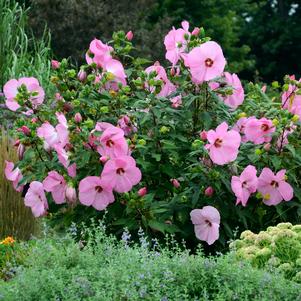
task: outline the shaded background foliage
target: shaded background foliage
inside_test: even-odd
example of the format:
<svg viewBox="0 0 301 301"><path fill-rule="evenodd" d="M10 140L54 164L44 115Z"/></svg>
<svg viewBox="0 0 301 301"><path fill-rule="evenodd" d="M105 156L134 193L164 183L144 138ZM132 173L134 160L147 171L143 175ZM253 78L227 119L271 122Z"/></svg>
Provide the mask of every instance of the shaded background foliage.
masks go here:
<svg viewBox="0 0 301 301"><path fill-rule="evenodd" d="M301 22L297 22L301 16L301 6L299 0L203 0L142 0L136 1L118 0L102 1L92 0L82 1L68 0L64 1L56 0L34 0L21 2L32 6L30 22L35 33L41 36L42 30L47 22L52 34L52 46L57 58L72 56L75 61L82 61L90 41L95 37L108 40L114 30L133 30L135 37L135 44L139 50L139 54L163 61L165 52L163 42L163 38L173 25L178 26L183 19L188 20L192 26L204 26L210 36L221 44L229 64L230 72L240 72L242 78L251 80L256 79L265 81L280 80L284 75L298 72L297 68L301 63ZM300 77L300 72L295 75Z"/></svg>

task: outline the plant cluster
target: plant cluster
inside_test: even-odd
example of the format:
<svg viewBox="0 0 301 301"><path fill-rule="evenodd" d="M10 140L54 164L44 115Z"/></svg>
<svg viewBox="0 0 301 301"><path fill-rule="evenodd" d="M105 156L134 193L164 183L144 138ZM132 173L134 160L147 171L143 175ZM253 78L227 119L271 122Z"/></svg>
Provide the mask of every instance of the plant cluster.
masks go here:
<svg viewBox="0 0 301 301"><path fill-rule="evenodd" d="M95 225L89 230L83 228L78 234L76 228L72 226L72 233L80 236L80 242L74 241L69 235L62 237L47 237L31 243L30 252L24 263L23 267L19 267L16 276L7 282L0 281L0 300L8 301L13 300L31 301L62 300L150 300L154 301L171 300L254 300L262 301L273 300L284 300L291 301L300 299L300 284L286 280L280 276L252 268L250 264L242 262L238 263L230 256L221 256L209 258L205 258L200 250L196 255L191 255L171 238L166 240L164 249L156 240L149 242L141 229L138 234L140 243L136 244L132 242L129 232L123 232L123 239L119 241L112 237L105 235L103 225Z"/></svg>
<svg viewBox="0 0 301 301"><path fill-rule="evenodd" d="M207 37L203 28L189 29L189 23L183 20L181 28L171 30L165 37L166 58L171 64L166 70L158 61L151 65L149 61L131 56L133 33L117 32L108 44L94 38L86 54L86 63L77 70L70 67L68 61L52 61L53 73L50 80L56 87L56 93L47 95L37 79L30 77L12 79L4 85L5 106L19 115L14 128L20 150L18 163L6 162L5 174L17 190L22 190L25 197L25 205L31 208L35 217L47 215L55 221L61 220L65 222L87 220L94 216L101 217L104 209L108 211L108 230L121 235L124 226L133 231L143 227L150 236L158 236L164 232L177 233L177 237L195 243L197 238L211 245L218 239L223 246L237 227L244 229L260 229L275 222L284 220L295 221L300 215L300 175L301 156L300 149L301 83L292 76L286 78L283 87L276 83L266 91L266 87L250 84L245 89L237 75L226 71L226 60L219 45Z"/></svg>
<svg viewBox="0 0 301 301"><path fill-rule="evenodd" d="M239 240L232 242L229 246L235 251L237 259L244 259L250 261L253 266L260 268L267 268L277 270L284 273L285 277L301 283L301 225L293 225L290 223L280 223L275 227L269 226L266 231L260 231L258 235L248 230L243 232L242 233Z"/></svg>

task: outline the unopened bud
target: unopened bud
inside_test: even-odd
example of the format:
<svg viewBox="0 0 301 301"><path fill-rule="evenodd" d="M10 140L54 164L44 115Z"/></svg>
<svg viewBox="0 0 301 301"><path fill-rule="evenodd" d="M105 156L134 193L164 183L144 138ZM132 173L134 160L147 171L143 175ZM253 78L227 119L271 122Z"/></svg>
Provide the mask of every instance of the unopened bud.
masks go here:
<svg viewBox="0 0 301 301"><path fill-rule="evenodd" d="M207 139L207 132L203 130L204 131L200 132L200 138L202 141L206 141Z"/></svg>
<svg viewBox="0 0 301 301"><path fill-rule="evenodd" d="M147 193L147 188L145 187L142 188L138 190L138 195L141 197L145 196Z"/></svg>
<svg viewBox="0 0 301 301"><path fill-rule="evenodd" d="M75 124L76 123L81 123L82 121L82 117L80 113L76 113L74 117Z"/></svg>
<svg viewBox="0 0 301 301"><path fill-rule="evenodd" d="M22 160L24 156L25 148L25 147L21 142L18 147L17 152L19 160Z"/></svg>
<svg viewBox="0 0 301 301"><path fill-rule="evenodd" d="M29 136L30 134L30 129L26 126L22 126L22 127L18 129L18 131L23 133L24 135Z"/></svg>
<svg viewBox="0 0 301 301"><path fill-rule="evenodd" d="M200 32L200 28L196 27L195 27L192 32L192 35L197 36L198 36Z"/></svg>
<svg viewBox="0 0 301 301"><path fill-rule="evenodd" d="M76 191L74 187L68 186L66 190L66 198L68 202L68 203L72 203L72 204L76 202L77 198Z"/></svg>
<svg viewBox="0 0 301 301"><path fill-rule="evenodd" d="M57 69L60 67L60 62L59 62L56 60L51 60L51 65L52 69L56 70Z"/></svg>
<svg viewBox="0 0 301 301"><path fill-rule="evenodd" d="M129 31L128 33L127 31L126 38L129 42L130 41L133 39L133 35L134 36L132 31Z"/></svg>
<svg viewBox="0 0 301 301"><path fill-rule="evenodd" d="M206 188L204 192L205 196L211 197L213 195L214 191L214 189L210 186Z"/></svg>
<svg viewBox="0 0 301 301"><path fill-rule="evenodd" d="M82 82L86 80L87 76L87 74L84 70L80 70L77 75L78 80Z"/></svg>
<svg viewBox="0 0 301 301"><path fill-rule="evenodd" d="M180 182L176 179L171 179L171 181L172 185L176 188L179 188L180 186Z"/></svg>

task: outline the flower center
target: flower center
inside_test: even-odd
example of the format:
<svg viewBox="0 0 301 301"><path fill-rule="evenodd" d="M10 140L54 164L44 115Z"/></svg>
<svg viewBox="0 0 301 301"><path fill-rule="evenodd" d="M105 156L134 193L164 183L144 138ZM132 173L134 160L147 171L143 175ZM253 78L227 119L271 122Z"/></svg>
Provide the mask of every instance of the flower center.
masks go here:
<svg viewBox="0 0 301 301"><path fill-rule="evenodd" d="M267 124L263 124L262 123L261 128L263 131L268 131L269 130L269 126Z"/></svg>
<svg viewBox="0 0 301 301"><path fill-rule="evenodd" d="M271 183L271 186L275 187L273 188L278 188L279 186L278 182L277 182L273 180Z"/></svg>
<svg viewBox="0 0 301 301"><path fill-rule="evenodd" d="M108 141L107 139L106 145L107 147L111 147L114 146L114 142L110 139Z"/></svg>
<svg viewBox="0 0 301 301"><path fill-rule="evenodd" d="M205 60L205 63L206 67L212 67L214 62L213 61L212 59L208 58Z"/></svg>
<svg viewBox="0 0 301 301"><path fill-rule="evenodd" d="M122 168L118 168L116 171L117 174L121 175L125 173L124 169Z"/></svg>
<svg viewBox="0 0 301 301"><path fill-rule="evenodd" d="M214 146L218 148L222 146L222 144L223 140L219 138L217 138L214 143Z"/></svg>
<svg viewBox="0 0 301 301"><path fill-rule="evenodd" d="M209 226L210 226L211 228L212 224L209 220L205 220L205 223Z"/></svg>
<svg viewBox="0 0 301 301"><path fill-rule="evenodd" d="M247 181L245 181L242 183L242 187L245 188L247 187Z"/></svg>
<svg viewBox="0 0 301 301"><path fill-rule="evenodd" d="M104 189L100 186L96 186L95 189L98 193L101 193L103 190Z"/></svg>

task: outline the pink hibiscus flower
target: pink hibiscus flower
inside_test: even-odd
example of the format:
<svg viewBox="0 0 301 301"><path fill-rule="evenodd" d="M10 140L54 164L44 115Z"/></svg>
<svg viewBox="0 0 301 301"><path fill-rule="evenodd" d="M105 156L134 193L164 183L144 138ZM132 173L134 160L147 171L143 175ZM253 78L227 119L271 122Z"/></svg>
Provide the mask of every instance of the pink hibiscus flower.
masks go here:
<svg viewBox="0 0 301 301"><path fill-rule="evenodd" d="M43 103L44 99L45 93L43 89L36 78L32 77L26 78L28 77L23 77L18 80L14 79L9 80L4 86L3 89L4 95L6 99L6 105L10 110L14 111L18 110L21 106L20 105L16 99L16 96L19 94L18 89L23 85L25 86L27 90L30 94L29 99L33 108L37 108L39 105Z"/></svg>
<svg viewBox="0 0 301 301"><path fill-rule="evenodd" d="M114 190L120 193L127 192L131 190L133 186L139 183L142 177L141 172L136 166L136 162L132 157L128 156L123 156L110 160L104 164L104 168L101 175L102 180L106 183L112 185Z"/></svg>
<svg viewBox="0 0 301 301"><path fill-rule="evenodd" d="M241 141L243 142L247 142L248 140L245 135L245 127L248 121L252 119L257 119L253 116L251 117L241 117L236 123L233 127L232 129L240 133L241 135Z"/></svg>
<svg viewBox="0 0 301 301"><path fill-rule="evenodd" d="M257 171L255 167L251 165L248 165L244 170L239 177L237 176L232 176L231 182L231 186L232 190L237 198L236 204L237 206L240 202L243 206L246 206L248 200L251 194L255 192L257 188L258 180L256 175Z"/></svg>
<svg viewBox="0 0 301 301"><path fill-rule="evenodd" d="M96 63L98 67L103 67L103 66L106 61L111 59L111 53L114 49L106 44L104 44L101 40L95 39L91 41L89 49L87 53L86 54L86 60L88 64Z"/></svg>
<svg viewBox="0 0 301 301"><path fill-rule="evenodd" d="M266 142L270 142L272 139L272 133L276 132L275 131L275 128L271 120L269 120L265 118L258 119L254 118L250 118L245 125L244 132L247 140L252 142L255 144L261 144Z"/></svg>
<svg viewBox="0 0 301 301"><path fill-rule="evenodd" d="M173 29L166 35L164 40L164 44L166 48L166 53L165 58L169 61L175 66L181 57L181 54L185 52L187 46L187 42L184 36L185 36L186 32L184 29L180 28L181 29L175 29L173 26Z"/></svg>
<svg viewBox="0 0 301 301"><path fill-rule="evenodd" d="M113 78L106 85L106 89L111 90L109 89L116 91L118 90L118 83L121 83L124 87L126 84L126 76L124 68L122 64L122 63L115 59L108 59L110 60L105 61L103 65L103 71L109 73Z"/></svg>
<svg viewBox="0 0 301 301"><path fill-rule="evenodd" d="M171 103L171 105L173 108L177 108L181 106L182 104L182 97L183 96L179 95L177 96L176 96L170 99Z"/></svg>
<svg viewBox="0 0 301 301"><path fill-rule="evenodd" d="M13 183L13 186L16 191L20 192L22 191L24 186L23 185L19 185L19 183L22 179L23 177L21 172L19 168L14 168L14 164L13 162L5 161L6 167L5 165L5 170L4 172L7 179Z"/></svg>
<svg viewBox="0 0 301 301"><path fill-rule="evenodd" d="M282 107L288 110L291 114L295 114L299 116L299 120L301 121L301 95L299 95L296 93L300 90L294 85L289 85L289 86L288 90L283 93L282 96ZM301 80L300 78L299 83Z"/></svg>
<svg viewBox="0 0 301 301"><path fill-rule="evenodd" d="M97 147L97 151L99 152L101 156L107 156L111 158L115 158L121 156L127 155L128 153L128 146L127 142L124 137L124 133L123 130L117 127L113 126L109 126L109 127L105 129L101 136L99 140L100 145Z"/></svg>
<svg viewBox="0 0 301 301"><path fill-rule="evenodd" d="M69 144L69 134L67 121L64 115L65 114L59 113L57 111L56 115L59 122L56 126L55 128L48 122L44 122L37 130L37 136L44 140L44 148L47 150L54 148L55 148L56 145L60 145L60 147L65 147L68 142Z"/></svg>
<svg viewBox="0 0 301 301"><path fill-rule="evenodd" d="M192 81L197 84L207 81L211 80L219 76L223 73L226 62L221 47L217 43L212 41L209 41L203 44L198 47L192 49L184 59L185 61L185 65L189 68L192 77Z"/></svg>
<svg viewBox="0 0 301 301"><path fill-rule="evenodd" d="M213 130L208 131L207 135L207 139L209 143L204 147L209 151L209 155L211 159L215 164L222 165L234 161L237 157L240 144L241 140L239 133L233 130L228 131L228 123L224 122L218 126L215 131Z"/></svg>
<svg viewBox="0 0 301 301"><path fill-rule="evenodd" d="M263 196L263 201L266 205L270 206L271 205L275 205L279 204L282 200L289 201L293 198L293 189L290 184L285 181L285 175L286 171L284 168L275 174L268 168L264 168L261 173L258 179L258 190Z"/></svg>
<svg viewBox="0 0 301 301"><path fill-rule="evenodd" d="M33 181L30 185L25 197L24 201L26 206L31 207L32 212L35 217L37 217L41 216L45 214L48 208L48 205L42 183L37 181Z"/></svg>
<svg viewBox="0 0 301 301"><path fill-rule="evenodd" d="M192 223L194 224L194 229L196 237L200 240L205 241L211 246L219 237L220 215L219 211L215 208L211 206L206 206L201 209L196 209L192 210L190 214Z"/></svg>
<svg viewBox="0 0 301 301"><path fill-rule="evenodd" d="M166 97L170 95L172 93L176 91L176 87L175 86L168 78L165 70L164 67L160 66L159 62L156 62L155 64L147 68L146 68L145 72L148 74L149 74L154 71L156 72L155 80L159 80L162 81L162 87L160 91L157 95L159 97ZM155 91L155 87L151 86L147 86L147 89L152 93L156 92Z"/></svg>
<svg viewBox="0 0 301 301"><path fill-rule="evenodd" d="M233 91L232 95L222 96L221 98L224 103L228 106L233 109L235 109L244 102L244 90L242 86L241 82L236 74L231 74L228 72L224 72L225 82L227 85L232 87ZM209 84L209 85L212 90L216 90L222 86L218 83L214 82Z"/></svg>
<svg viewBox="0 0 301 301"><path fill-rule="evenodd" d="M67 184L63 176L58 173L59 172L53 171L48 172L48 176L44 179L43 184L44 191L51 192L53 199L56 204L60 204L65 203Z"/></svg>
<svg viewBox="0 0 301 301"><path fill-rule="evenodd" d="M112 186L108 183L99 177L93 176L89 176L80 181L79 186L79 201L84 205L88 206L92 206L98 210L104 210L110 203L114 202L114 196L112 190Z"/></svg>
<svg viewBox="0 0 301 301"><path fill-rule="evenodd" d="M125 136L129 136L132 133L137 132L137 128L135 127L131 121L131 120L126 114L119 119L117 123L119 128L121 128L123 131Z"/></svg>

